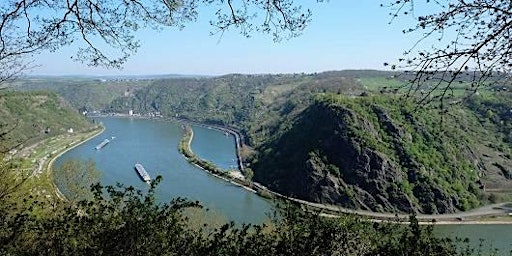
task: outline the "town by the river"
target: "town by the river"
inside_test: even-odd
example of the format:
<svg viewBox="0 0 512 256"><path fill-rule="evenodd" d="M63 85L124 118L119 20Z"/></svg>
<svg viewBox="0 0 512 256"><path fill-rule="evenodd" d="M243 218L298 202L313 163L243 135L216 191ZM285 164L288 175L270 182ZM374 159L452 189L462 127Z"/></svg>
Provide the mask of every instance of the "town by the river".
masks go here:
<svg viewBox="0 0 512 256"><path fill-rule="evenodd" d="M157 189L157 196L159 201L168 201L176 197L183 197L195 201L199 201L204 206L224 216L226 220L232 220L239 223L262 223L273 210L272 202L238 186L212 176L195 166L190 164L178 151L178 144L183 134L183 130L180 123L161 120L104 117L95 118L96 122L101 122L106 128L104 132L96 137L65 153L54 162L57 167L67 159L94 160L97 168L101 173L101 183L105 185L120 183L133 186L144 190L149 186L141 180L134 168L135 163L141 163L152 178L160 175L164 178ZM234 138L220 131L200 126L193 126L194 135L191 147L195 154L204 159L210 161L225 170L236 169L236 152ZM512 225L501 224L484 225L464 224L466 225L440 225L435 227L435 231L439 236L468 237L473 245L478 245L481 239L485 240L484 244L490 244L500 250L500 255L509 255L509 251L512 246ZM110 143L98 150L94 148L105 139L109 139Z"/></svg>

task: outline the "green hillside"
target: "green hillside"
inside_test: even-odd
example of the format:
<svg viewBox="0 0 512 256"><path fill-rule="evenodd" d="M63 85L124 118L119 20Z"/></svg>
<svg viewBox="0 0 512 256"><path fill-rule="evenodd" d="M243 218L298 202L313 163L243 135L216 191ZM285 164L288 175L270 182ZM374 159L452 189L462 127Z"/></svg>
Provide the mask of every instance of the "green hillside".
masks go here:
<svg viewBox="0 0 512 256"><path fill-rule="evenodd" d="M28 77L18 79L10 82L7 86L17 90L26 91L51 91L56 93L67 101L76 109L85 108L89 110L101 110L111 103L111 101L118 97L125 95L129 95L136 89L144 87L151 80L143 79L113 79L115 78L104 79L88 77Z"/></svg>
<svg viewBox="0 0 512 256"><path fill-rule="evenodd" d="M392 211L434 213L444 213L470 209L479 205L485 197L483 189L487 176L495 175L497 170L485 167L490 164L483 155L496 154L503 166L512 166L509 157L510 147L499 140L484 127L473 112L463 107L454 107L444 114L437 109L417 109L411 104L391 96L384 97L380 96L349 98L336 95L326 95L317 98L316 102L299 115L290 129L273 138L258 149L259 154L254 161L255 179L283 193L312 201L377 211ZM486 143L500 146L495 148L485 147Z"/></svg>
<svg viewBox="0 0 512 256"><path fill-rule="evenodd" d="M81 115L66 102L60 98L55 93L41 92L9 92L5 91L0 93L0 130L2 133L0 147L1 152L12 148L21 144L29 144L46 138L65 133L71 128L76 132L90 129L93 125Z"/></svg>
<svg viewBox="0 0 512 256"><path fill-rule="evenodd" d="M362 89L351 72L331 72L317 74L263 75L241 75L237 74L211 78L162 79L154 81L151 85L136 91L131 95L120 97L112 102L106 112L126 113L130 110L142 114L158 112L167 117L177 117L196 121L233 127L242 131L251 145L260 144L281 122L283 116L296 114L312 102L311 95L318 93L331 92L353 95L361 94Z"/></svg>
<svg viewBox="0 0 512 256"><path fill-rule="evenodd" d="M491 194L511 188L512 168L510 149L512 118L508 106L512 106L503 93L497 94L489 90L464 101L465 105L454 105L447 109L419 107L403 99L399 91L392 90L405 82L392 73L373 71L341 71L315 74L271 75L230 75L213 78L200 78L160 79L128 96L115 99L107 110L111 112L127 112L131 109L140 114L159 112L165 116L189 119L194 121L224 125L238 129L245 137L245 142L256 150L254 154L244 154L247 163L254 171L256 180L281 193L317 202L376 211L443 213L470 209L485 203L498 200L502 194Z"/></svg>

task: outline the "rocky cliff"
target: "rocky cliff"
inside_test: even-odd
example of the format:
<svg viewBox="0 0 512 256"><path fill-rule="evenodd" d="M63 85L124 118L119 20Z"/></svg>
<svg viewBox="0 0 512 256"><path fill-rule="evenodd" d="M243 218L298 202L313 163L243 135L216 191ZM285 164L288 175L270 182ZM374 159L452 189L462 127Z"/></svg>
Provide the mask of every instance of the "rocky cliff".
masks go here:
<svg viewBox="0 0 512 256"><path fill-rule="evenodd" d="M391 98L383 102L371 97L363 97L352 99L330 96L318 100L294 119L291 128L278 134L268 143L258 148L259 154L253 163L255 174L254 179L281 193L311 201L367 210L393 212L446 213L469 209L478 205L481 192L481 178L484 172L477 164L479 159L474 149L474 133L479 131L470 131L467 127L478 127L478 122L462 109L452 110L458 113L440 114L434 110L414 110L405 103L393 103L396 99Z"/></svg>

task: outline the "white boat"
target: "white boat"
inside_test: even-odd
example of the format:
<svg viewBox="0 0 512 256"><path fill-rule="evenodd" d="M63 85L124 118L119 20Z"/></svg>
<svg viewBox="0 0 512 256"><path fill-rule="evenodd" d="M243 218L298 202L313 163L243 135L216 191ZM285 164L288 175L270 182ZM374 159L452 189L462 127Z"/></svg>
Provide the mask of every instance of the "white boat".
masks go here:
<svg viewBox="0 0 512 256"><path fill-rule="evenodd" d="M143 181L144 181L149 184L151 180L150 176L149 175L145 169L141 164L137 163L136 165L135 163L135 169Z"/></svg>
<svg viewBox="0 0 512 256"><path fill-rule="evenodd" d="M97 150L98 150L102 148L107 145L110 141L109 139L106 139L104 140L94 148Z"/></svg>

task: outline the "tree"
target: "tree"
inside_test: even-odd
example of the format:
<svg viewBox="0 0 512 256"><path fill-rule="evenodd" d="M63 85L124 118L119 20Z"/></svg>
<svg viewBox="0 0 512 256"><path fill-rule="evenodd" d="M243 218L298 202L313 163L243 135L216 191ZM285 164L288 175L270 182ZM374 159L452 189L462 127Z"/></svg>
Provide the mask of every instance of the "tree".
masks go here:
<svg viewBox="0 0 512 256"><path fill-rule="evenodd" d="M9 0L0 2L0 83L30 66L30 62L25 61L27 57L45 50L55 51L61 47L77 43L79 48L74 59L91 66L100 66L118 68L138 49L139 43L133 33L142 28L160 29L164 27L175 27L182 28L189 22L195 21L199 15L201 6L216 8L214 19L209 22L213 28L212 33L223 32L232 28L237 29L245 36L250 36L253 31L271 34L275 40L299 35L310 20L311 14L310 10L304 10L292 0L276 0L272 1L250 0L234 1L228 0L68 0Z"/></svg>
<svg viewBox="0 0 512 256"><path fill-rule="evenodd" d="M411 83L409 93L413 93L422 90L426 91L420 99L420 103L438 100L443 104L449 97L453 89L459 84L472 92L484 86L500 81L508 76L512 66L512 46L511 42L512 30L512 6L509 0L455 0L431 1L397 0L388 5L391 10L392 19L401 16L413 16L418 20L414 27L402 31L406 33L421 33L420 38L410 50L406 51L403 58L399 59L399 65L392 65L393 70L397 68L407 70L412 73L408 79ZM417 47L423 43L432 47L423 50Z"/></svg>
<svg viewBox="0 0 512 256"><path fill-rule="evenodd" d="M63 163L56 171L56 181L66 192L66 198L71 201L77 201L92 197L92 194L88 192L90 192L90 186L99 182L99 178L100 174L96 168L95 163L91 158L87 161L73 160L68 160Z"/></svg>
<svg viewBox="0 0 512 256"><path fill-rule="evenodd" d="M185 216L188 209L198 209L202 207L197 203L178 198L166 203L158 203L155 199L155 189L161 177L159 176L152 183L148 193L121 185L104 187L97 185L92 187L93 197L73 204L64 203L54 207L53 211L40 215L34 213L34 209L47 206L38 201L28 209L22 209L18 212L0 210L0 255L226 255L357 255L467 255L458 254L452 242L434 237L431 228L418 225L417 221L407 225L401 225L386 223L372 223L353 216L342 216L338 218L323 218L317 213L310 213L292 205L287 205L280 208L279 217L273 218L270 225L256 225L227 223L218 228L210 229L206 226L199 229L191 228L189 219Z"/></svg>

